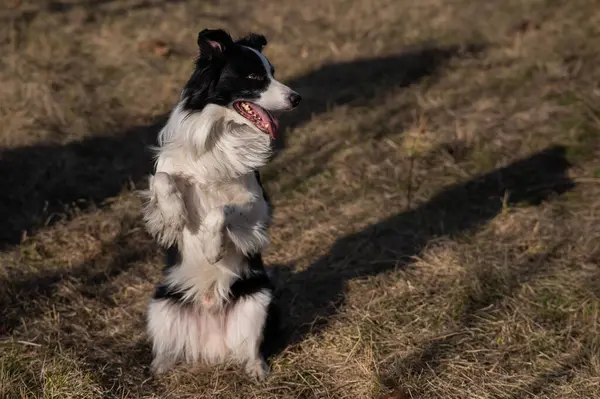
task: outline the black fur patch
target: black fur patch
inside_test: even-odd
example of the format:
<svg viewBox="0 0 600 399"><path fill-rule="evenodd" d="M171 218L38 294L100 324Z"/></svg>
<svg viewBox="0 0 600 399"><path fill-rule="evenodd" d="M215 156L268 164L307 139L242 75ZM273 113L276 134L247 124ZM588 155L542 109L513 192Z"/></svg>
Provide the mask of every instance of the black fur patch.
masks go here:
<svg viewBox="0 0 600 399"><path fill-rule="evenodd" d="M184 303L183 296L182 292L164 284L157 285L157 287L153 296L153 299L158 300L164 299L165 300L169 300L183 304Z"/></svg>
<svg viewBox="0 0 600 399"><path fill-rule="evenodd" d="M265 290L269 291L273 297L274 293L274 286L267 274L264 265L261 254L257 254L246 257L251 274L247 277L241 278L234 283L231 288L231 296L233 302L243 298ZM281 336L281 321L280 310L273 298L270 303L267 310L267 317L264 324L262 334L262 340L260 350L265 359L278 350L281 344L280 340Z"/></svg>
<svg viewBox="0 0 600 399"><path fill-rule="evenodd" d="M221 30L205 30L199 33L198 42L200 55L196 61L195 70L184 88L184 93L187 98L183 105L186 110L199 111L209 104L225 106L238 99L251 100L258 99L262 93L268 88L269 82L267 71L260 57L252 48L258 51L267 43L262 35L251 35L235 43L228 34ZM274 68L269 64L272 73Z"/></svg>
<svg viewBox="0 0 600 399"><path fill-rule="evenodd" d="M255 169L254 174L257 182L262 192L264 201L267 203L269 215L269 226L273 216L273 212L272 205L270 199L270 198L263 185L262 184L260 173L257 169L256 171Z"/></svg>
<svg viewBox="0 0 600 399"><path fill-rule="evenodd" d="M183 303L183 296L182 292L175 287L173 287L163 284L159 284L156 288L153 298L157 300L162 299L167 299L172 301L177 302ZM182 259L182 255L180 251L176 245L173 245L166 249L165 260L165 265L163 270L163 274L165 274L171 269L181 264Z"/></svg>
<svg viewBox="0 0 600 399"><path fill-rule="evenodd" d="M262 341L259 349L263 357L267 359L272 355L279 351L284 343L281 327L281 312L274 299L272 300L267 310L267 317L262 333Z"/></svg>
<svg viewBox="0 0 600 399"><path fill-rule="evenodd" d="M182 255L179 249L176 245L171 245L166 251L164 272L166 273L168 270L180 264L182 260Z"/></svg>
<svg viewBox="0 0 600 399"><path fill-rule="evenodd" d="M247 257L247 260L250 271L249 275L236 280L232 285L230 289L230 297L232 302L244 297L250 296L264 290L273 291L274 287L267 274L260 254L257 254Z"/></svg>
<svg viewBox="0 0 600 399"><path fill-rule="evenodd" d="M261 52L267 44L267 40L266 40L265 36L257 34L251 33L243 38L238 40L236 43L245 46L250 47L260 52Z"/></svg>

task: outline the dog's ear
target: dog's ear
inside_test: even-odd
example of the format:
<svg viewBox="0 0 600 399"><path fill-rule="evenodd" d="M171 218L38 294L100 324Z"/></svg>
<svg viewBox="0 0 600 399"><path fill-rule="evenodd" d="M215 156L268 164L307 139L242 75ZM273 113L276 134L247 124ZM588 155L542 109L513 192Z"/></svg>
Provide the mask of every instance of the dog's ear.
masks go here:
<svg viewBox="0 0 600 399"><path fill-rule="evenodd" d="M267 44L267 40L266 40L265 36L259 34L251 33L244 37L240 39L235 43L237 44L249 47L261 52Z"/></svg>
<svg viewBox="0 0 600 399"><path fill-rule="evenodd" d="M215 30L205 29L198 33L198 45L201 59L211 59L221 57L227 51L229 47L233 45L233 41L230 35L223 30L219 29Z"/></svg>

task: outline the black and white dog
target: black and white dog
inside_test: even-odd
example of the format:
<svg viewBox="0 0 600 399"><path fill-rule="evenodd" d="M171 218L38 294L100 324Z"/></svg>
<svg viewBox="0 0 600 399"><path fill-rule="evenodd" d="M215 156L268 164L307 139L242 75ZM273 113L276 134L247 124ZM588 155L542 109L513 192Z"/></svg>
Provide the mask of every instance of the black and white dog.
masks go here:
<svg viewBox="0 0 600 399"><path fill-rule="evenodd" d="M261 52L267 42L264 36L253 34L235 41L224 30L202 30L198 37L199 55L193 72L159 137L155 175L151 176L144 213L144 218L148 231L167 249L168 259L163 278L149 304L147 326L153 349L152 370L156 373L166 372L178 361L192 362L203 361L212 364L230 361L245 364L247 372L255 378L263 378L268 370L262 351L266 331L271 328L273 305L273 288L262 261L261 253L268 243L267 228L271 221L270 205L261 185L258 169L267 163L271 154L271 139L277 136L279 124L271 112L291 110L299 104L301 96L275 79L273 67Z"/></svg>

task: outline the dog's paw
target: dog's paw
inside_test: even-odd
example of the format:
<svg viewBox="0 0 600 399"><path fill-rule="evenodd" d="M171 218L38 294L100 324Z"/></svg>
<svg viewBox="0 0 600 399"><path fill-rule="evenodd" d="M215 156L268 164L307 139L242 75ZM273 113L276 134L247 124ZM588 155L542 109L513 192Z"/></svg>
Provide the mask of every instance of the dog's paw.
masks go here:
<svg viewBox="0 0 600 399"><path fill-rule="evenodd" d="M185 226L187 219L187 213L182 196L172 178L169 174L162 172L158 172L151 180L150 184L153 195L153 201L160 215L160 225L153 228L160 243L167 246L175 242Z"/></svg>
<svg viewBox="0 0 600 399"><path fill-rule="evenodd" d="M164 225L162 232L158 235L158 239L159 243L165 246L169 246L176 241L182 232L185 226L187 218L184 214L178 213L180 214L174 214L170 217L163 220Z"/></svg>
<svg viewBox="0 0 600 399"><path fill-rule="evenodd" d="M177 187L172 177L168 173L164 172L157 172L152 178L150 183L151 189L155 192L157 196L167 198L178 193Z"/></svg>
<svg viewBox="0 0 600 399"><path fill-rule="evenodd" d="M269 367L263 358L248 362L246 366L246 374L253 379L258 382L265 379L269 372Z"/></svg>
<svg viewBox="0 0 600 399"><path fill-rule="evenodd" d="M163 374L167 372L172 369L175 363L175 362L168 358L164 357L158 357L153 360L153 361L151 365L151 372L156 376Z"/></svg>
<svg viewBox="0 0 600 399"><path fill-rule="evenodd" d="M215 235L210 238L205 238L203 246L203 251L206 259L210 264L214 264L220 261L223 257L225 253L224 241L222 235Z"/></svg>

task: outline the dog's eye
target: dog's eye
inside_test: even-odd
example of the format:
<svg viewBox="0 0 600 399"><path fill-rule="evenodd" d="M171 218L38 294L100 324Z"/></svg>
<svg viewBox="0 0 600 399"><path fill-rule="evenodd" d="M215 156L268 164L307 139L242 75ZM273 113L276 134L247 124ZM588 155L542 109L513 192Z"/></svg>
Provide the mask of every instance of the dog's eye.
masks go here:
<svg viewBox="0 0 600 399"><path fill-rule="evenodd" d="M263 80L264 78L264 77L257 74L251 74L247 76L248 79L255 80Z"/></svg>

